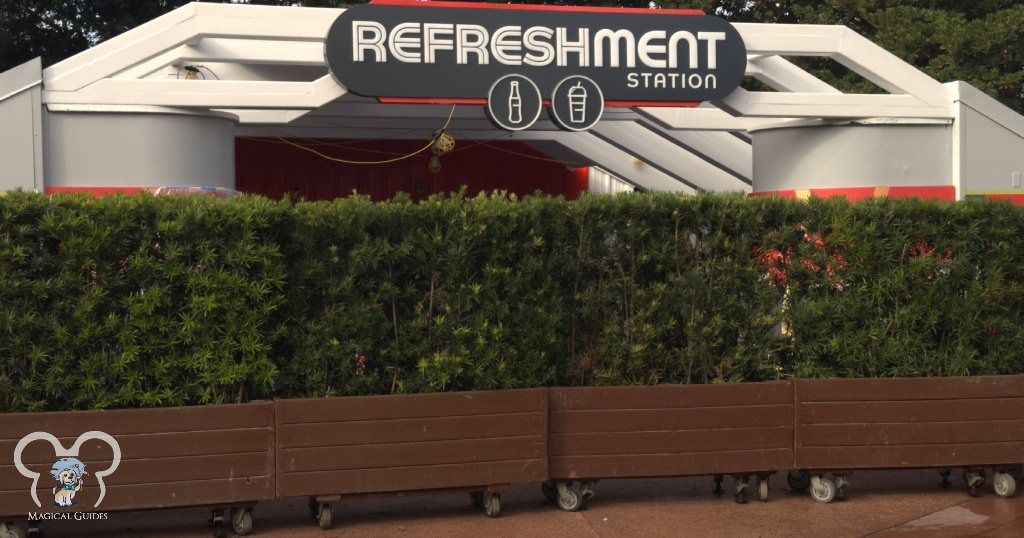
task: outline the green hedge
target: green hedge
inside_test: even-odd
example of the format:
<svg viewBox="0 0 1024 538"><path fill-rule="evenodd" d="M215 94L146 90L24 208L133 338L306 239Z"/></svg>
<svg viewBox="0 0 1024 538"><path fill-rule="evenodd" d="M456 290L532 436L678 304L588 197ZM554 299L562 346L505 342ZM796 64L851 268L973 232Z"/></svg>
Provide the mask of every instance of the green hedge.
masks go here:
<svg viewBox="0 0 1024 538"><path fill-rule="evenodd" d="M259 398L512 388L528 386L730 382L796 376L920 376L1017 373L1024 370L1024 333L1017 328L1024 306L1024 213L1008 204L987 202L870 201L851 204L841 200L803 202L724 195L689 197L659 194L587 197L573 203L549 197L436 197L418 204L402 198L377 205L357 196L328 203L289 204L249 196L226 201L199 197L117 197L102 199L13 193L0 197L0 411L81 409L233 402Z"/></svg>

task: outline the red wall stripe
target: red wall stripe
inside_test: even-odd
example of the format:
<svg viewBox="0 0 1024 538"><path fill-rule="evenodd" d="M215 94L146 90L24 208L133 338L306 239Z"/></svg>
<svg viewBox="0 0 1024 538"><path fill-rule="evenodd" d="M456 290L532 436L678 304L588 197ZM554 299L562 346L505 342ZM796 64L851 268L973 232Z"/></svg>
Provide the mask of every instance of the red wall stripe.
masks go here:
<svg viewBox="0 0 1024 538"><path fill-rule="evenodd" d="M151 188L131 187L47 187L45 190L47 195L64 194L87 193L97 198L119 194L134 195L144 191L152 190Z"/></svg>
<svg viewBox="0 0 1024 538"><path fill-rule="evenodd" d="M972 194L968 195L968 198L982 198L992 200L1001 200L1008 201L1015 205L1024 205L1024 194L994 194L981 193L977 194Z"/></svg>
<svg viewBox="0 0 1024 538"><path fill-rule="evenodd" d="M910 198L914 197L948 201L956 201L956 194L954 186L925 186L883 187L862 187L805 189L755 192L750 194L751 197L764 196L779 196L790 199L804 199L810 196L821 198L829 198L839 196L845 197L852 201L874 198Z"/></svg>

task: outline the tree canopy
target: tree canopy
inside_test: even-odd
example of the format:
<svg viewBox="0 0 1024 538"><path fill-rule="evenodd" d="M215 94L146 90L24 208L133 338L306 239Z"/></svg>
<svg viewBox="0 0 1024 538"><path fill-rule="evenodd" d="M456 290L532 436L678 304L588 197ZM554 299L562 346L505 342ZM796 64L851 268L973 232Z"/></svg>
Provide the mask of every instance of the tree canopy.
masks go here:
<svg viewBox="0 0 1024 538"><path fill-rule="evenodd" d="M940 81L962 80L973 84L1019 112L1024 112L1024 3L1016 0L785 0L655 0L660 8L699 8L731 21L744 21L819 24L844 24ZM0 0L0 72L39 55L47 66L187 3L181 0ZM873 84L829 60L801 59L799 63L841 90L852 92L879 92ZM562 5L599 5L629 7L650 7L650 0L607 0L592 2L557 0L548 2L513 0L514 4L543 3ZM253 4L335 7L363 3L358 0L248 0Z"/></svg>

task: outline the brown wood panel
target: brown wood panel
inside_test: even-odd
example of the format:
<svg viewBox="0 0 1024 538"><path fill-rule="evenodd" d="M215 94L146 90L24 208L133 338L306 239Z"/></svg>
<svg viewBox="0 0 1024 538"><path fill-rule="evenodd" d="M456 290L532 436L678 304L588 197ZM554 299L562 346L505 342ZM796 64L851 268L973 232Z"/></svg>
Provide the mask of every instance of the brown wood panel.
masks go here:
<svg viewBox="0 0 1024 538"><path fill-rule="evenodd" d="M669 476L770 471L789 468L792 463L792 386L787 382L715 385L691 385L553 389L550 416L551 443L549 468L553 479Z"/></svg>
<svg viewBox="0 0 1024 538"><path fill-rule="evenodd" d="M272 498L274 490L274 442L272 401L252 404L151 409L0 415L0 485L7 492L0 494L27 509L36 510L28 491L32 481L21 476L13 466L13 452L18 439L33 431L44 431L57 436L63 446L70 448L82 433L95 429L113 435L121 448L122 460L117 470L105 480L108 493L100 509L113 510L228 503ZM78 456L87 467L85 486L75 500L90 507L100 492L94 474L110 465L113 450L102 441L90 440L81 446ZM46 500L54 483L48 472L57 457L47 441L35 441L27 446L22 458L29 468L41 474L38 486L41 500ZM22 512L0 501L0 509L14 515Z"/></svg>
<svg viewBox="0 0 1024 538"><path fill-rule="evenodd" d="M547 462L547 389L525 390L297 400L281 400L277 411L278 437L277 474L278 494L282 496L325 494L385 492L478 486L494 483L524 482L545 479Z"/></svg>
<svg viewBox="0 0 1024 538"><path fill-rule="evenodd" d="M999 376L953 377L914 377L875 379L798 379L794 381L794 388L799 402L857 402L919 400L960 400L984 398L1024 398L1024 375L1003 375Z"/></svg>
<svg viewBox="0 0 1024 538"><path fill-rule="evenodd" d="M340 470L369 469L399 465L404 467L465 463L496 462L508 460L539 460L545 457L547 442L545 435L536 436L440 441L306 448L294 448L281 451L278 455L281 472L327 471Z"/></svg>
<svg viewBox="0 0 1024 538"><path fill-rule="evenodd" d="M550 394L552 411L571 410L606 410L749 406L779 404L792 404L792 385L788 382L768 382L706 385L658 385L638 387L594 387L552 388Z"/></svg>
<svg viewBox="0 0 1024 538"><path fill-rule="evenodd" d="M545 412L547 408L547 389L522 389L518 390L442 393L410 395L398 395L288 400L279 400L276 411L278 424L309 423L399 419L432 417L522 413L527 412Z"/></svg>
<svg viewBox="0 0 1024 538"><path fill-rule="evenodd" d="M700 475L767 472L791 468L792 462L792 452L788 449L704 452L696 453L647 455L624 455L551 457L550 472L552 479L585 479Z"/></svg>
<svg viewBox="0 0 1024 538"><path fill-rule="evenodd" d="M215 505L227 502L253 502L273 498L273 480L269 477L247 478L227 478L214 480L175 482L163 485L128 485L107 487L106 496L98 508L92 508L99 492L97 487L84 489L74 500L83 506L61 510L84 511L110 511L189 506ZM17 517L41 510L32 502L27 486L23 492L0 492L0 517ZM40 490L40 499L44 510L53 509L45 503L52 502L52 496L47 499L44 494L50 492Z"/></svg>
<svg viewBox="0 0 1024 538"><path fill-rule="evenodd" d="M797 402L795 406L795 421L797 425L818 424L869 423L955 422L960 421L969 422L979 420L1009 420L1024 419L1024 398L994 398L990 399L899 401L843 402Z"/></svg>
<svg viewBox="0 0 1024 538"><path fill-rule="evenodd" d="M806 425L800 428L796 443L800 447L819 446L859 446L890 445L955 444L981 442L1005 442L1016 441L1024 443L1024 420L1005 420L991 421L985 420L972 422L933 422L898 424L832 424Z"/></svg>
<svg viewBox="0 0 1024 538"><path fill-rule="evenodd" d="M601 410L590 411L580 410L551 412L551 433L625 432L640 431L699 430L761 426L786 426L792 424L792 406L779 404L738 407L685 408L675 409Z"/></svg>
<svg viewBox="0 0 1024 538"><path fill-rule="evenodd" d="M228 430L158 434L121 435L108 431L118 442L124 460L240 453L261 451L268 452L273 448L273 431L267 429ZM55 459L53 446L45 441L35 441L26 447L22 457L24 463L53 463ZM93 458L111 460L112 450L105 442L89 441L81 446L79 459L85 462ZM0 465L13 464L13 455L17 442L8 440L0 442ZM66 437L61 439L63 446L70 447L77 437Z"/></svg>
<svg viewBox="0 0 1024 538"><path fill-rule="evenodd" d="M279 430L279 448L327 446L348 446L352 445L484 438L504 436L543 435L546 430L546 414L538 412L509 414L364 421L294 424L282 424Z"/></svg>
<svg viewBox="0 0 1024 538"><path fill-rule="evenodd" d="M936 467L1001 464L1024 461L1024 376L994 376L906 379L829 380L799 380L795 382L795 466L803 468L831 469Z"/></svg>
<svg viewBox="0 0 1024 538"><path fill-rule="evenodd" d="M797 448L794 452L795 467L803 469L870 469L936 467L978 466L1019 463L1024 461L1024 442L1004 443L942 444L902 446L871 446L811 447Z"/></svg>
<svg viewBox="0 0 1024 538"><path fill-rule="evenodd" d="M29 433L37 431L51 432L59 437L63 435L76 435L87 430L81 428L85 423L92 429L106 432L114 435L185 432L226 429L266 428L272 427L273 405L271 401L243 404L141 409L0 414L0 440L17 440Z"/></svg>
<svg viewBox="0 0 1024 538"><path fill-rule="evenodd" d="M277 478L278 496L294 496L388 492L482 486L547 480L547 466L544 460L531 459L526 460L480 463L463 463L448 465L309 472L280 474Z"/></svg>
<svg viewBox="0 0 1024 538"><path fill-rule="evenodd" d="M556 434L551 436L550 451L552 457L582 455L649 454L788 448L792 445L793 434L792 427L777 427L656 432L588 433Z"/></svg>
<svg viewBox="0 0 1024 538"><path fill-rule="evenodd" d="M915 378L855 379L805 380L794 380L794 387L797 401L805 402L814 401L874 401L995 398L1024 398L1024 375L1006 376Z"/></svg>
<svg viewBox="0 0 1024 538"><path fill-rule="evenodd" d="M185 481L210 480L228 477L269 477L273 471L268 460L266 452L243 454L219 455L177 458L149 459L122 461L114 473L105 479L106 486L138 484L155 484L159 487L166 483ZM32 482L20 474L13 465L0 466L0 491L26 491ZM97 487L97 481L93 477L96 471L109 468L111 461L88 461L84 487ZM40 472L40 488L48 491L58 483L48 473L50 464L38 466L29 466L30 470Z"/></svg>

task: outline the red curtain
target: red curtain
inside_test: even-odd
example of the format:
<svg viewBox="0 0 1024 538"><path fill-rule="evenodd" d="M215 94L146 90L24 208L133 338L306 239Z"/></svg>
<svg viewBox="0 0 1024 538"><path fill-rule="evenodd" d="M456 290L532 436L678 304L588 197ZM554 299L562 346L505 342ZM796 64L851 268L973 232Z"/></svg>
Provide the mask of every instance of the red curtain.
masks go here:
<svg viewBox="0 0 1024 538"><path fill-rule="evenodd" d="M524 144L516 142L478 142L457 140L453 151L440 157L441 169L436 175L428 170L430 150L413 157L386 164L349 164L336 162L307 150L314 150L328 157L351 161L384 161L413 153L426 145L426 141L368 141L291 139L292 145L275 138L236 138L236 190L277 198L294 191L307 200L326 200L350 195L354 191L378 201L388 199L400 192L408 193L415 199L422 199L432 194L457 191L465 185L469 195L496 190L503 190L522 196L539 191L551 195L561 195L573 200L588 189L587 168L572 170Z"/></svg>

